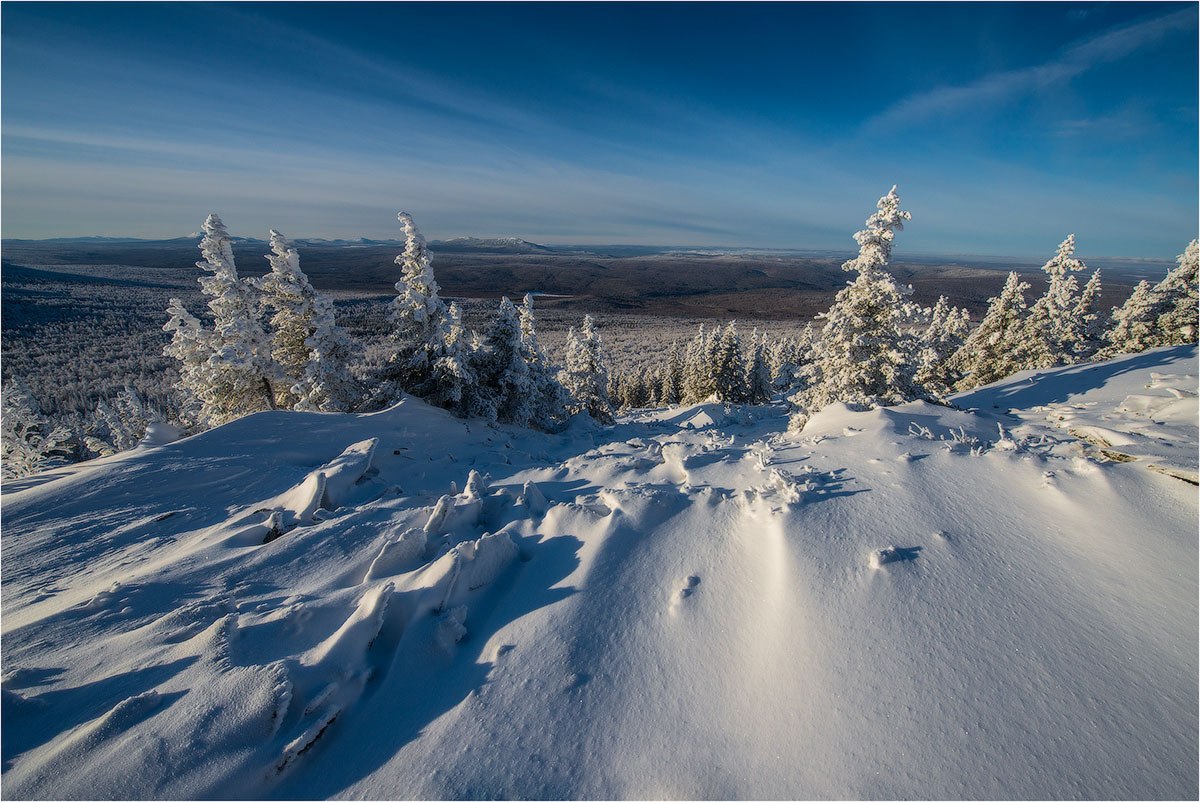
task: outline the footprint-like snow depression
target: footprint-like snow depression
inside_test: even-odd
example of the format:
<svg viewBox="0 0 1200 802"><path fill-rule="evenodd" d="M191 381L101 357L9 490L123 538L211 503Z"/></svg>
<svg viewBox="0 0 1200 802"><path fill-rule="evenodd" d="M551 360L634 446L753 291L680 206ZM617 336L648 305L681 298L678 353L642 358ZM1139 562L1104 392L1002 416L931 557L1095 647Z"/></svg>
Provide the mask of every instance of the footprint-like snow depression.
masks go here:
<svg viewBox="0 0 1200 802"><path fill-rule="evenodd" d="M3 794L8 798L662 798L1195 798L1197 794L1197 353L1191 346L1013 377L954 398L957 409L918 402L860 413L834 404L791 433L784 404L727 408L717 404L637 412L604 429L580 420L561 436L461 420L412 398L374 415L262 413L169 445L152 446L5 484L2 514Z"/></svg>

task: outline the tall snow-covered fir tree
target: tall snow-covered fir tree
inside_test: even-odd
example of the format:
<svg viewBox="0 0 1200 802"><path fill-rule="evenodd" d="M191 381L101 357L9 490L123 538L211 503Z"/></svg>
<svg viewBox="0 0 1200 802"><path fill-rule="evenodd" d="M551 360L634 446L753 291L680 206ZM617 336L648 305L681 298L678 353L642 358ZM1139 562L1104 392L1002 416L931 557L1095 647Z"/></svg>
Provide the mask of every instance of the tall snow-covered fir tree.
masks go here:
<svg viewBox="0 0 1200 802"><path fill-rule="evenodd" d="M719 400L726 403L742 403L747 399L746 376L746 368L742 353L741 339L734 321L730 321L718 334L714 333L716 340L715 357L712 364L712 375L716 394Z"/></svg>
<svg viewBox="0 0 1200 802"><path fill-rule="evenodd" d="M1079 296L1073 317L1077 327L1072 331L1074 354L1078 361L1090 360L1104 345L1104 333L1108 326L1109 320L1108 316L1100 306L1102 288L1100 270L1095 270Z"/></svg>
<svg viewBox="0 0 1200 802"><path fill-rule="evenodd" d="M759 404L768 402L771 398L773 387L771 370L766 355L767 343L764 335L754 332L752 336L750 352L746 360L746 373L745 384L748 403Z"/></svg>
<svg viewBox="0 0 1200 802"><path fill-rule="evenodd" d="M1025 295L1030 285L1021 280L1017 272L1010 272L1000 293L989 300L989 307L980 324L966 339L963 345L951 358L951 369L964 377L956 383L956 389L961 391L987 384L1010 375L1021 368L1016 356L1017 342L1026 308Z"/></svg>
<svg viewBox="0 0 1200 802"><path fill-rule="evenodd" d="M674 339L667 351L667 356L657 375L657 386L655 396L655 403L662 405L671 405L680 403L683 392L684 366L682 350L679 341Z"/></svg>
<svg viewBox="0 0 1200 802"><path fill-rule="evenodd" d="M171 298L167 309L168 319L162 329L171 334L171 340L163 349L163 355L176 359L179 376L176 385L180 393L180 421L188 428L202 425L203 407L199 394L207 379L212 333L204 329L199 319L190 313L179 298Z"/></svg>
<svg viewBox="0 0 1200 802"><path fill-rule="evenodd" d="M406 236L406 249L394 260L401 268L401 278L395 285L398 294L392 303L391 314L392 330L390 337L394 352L375 380L376 386L373 395L375 402L391 403L399 399L402 391L421 396L445 395L445 391L433 385L434 364L447 353L446 306L439 296L440 289L435 279L427 246L410 214L401 211L397 216Z"/></svg>
<svg viewBox="0 0 1200 802"><path fill-rule="evenodd" d="M1030 308L1017 341L1017 359L1021 369L1042 369L1077 362L1076 351L1083 342L1085 325L1078 317L1078 283L1071 273L1085 269L1085 265L1074 257L1075 239L1072 233L1058 247L1056 254L1042 268L1048 279L1047 290Z"/></svg>
<svg viewBox="0 0 1200 802"><path fill-rule="evenodd" d="M683 365L682 402L688 404L698 403L706 400L717 391L714 375L714 353L718 332L709 333L701 323L696 334L685 349Z"/></svg>
<svg viewBox="0 0 1200 802"><path fill-rule="evenodd" d="M857 278L838 293L830 310L825 314L818 355L813 367L814 381L799 397L805 406L816 409L837 401L866 406L898 404L924 395L913 381L915 338L902 328L912 313L906 298L912 290L901 287L884 268L889 261L895 234L912 215L900 209L900 200L894 187L877 203L878 209L866 222L866 228L853 235L860 247L859 256L842 264L845 271L858 273Z"/></svg>
<svg viewBox="0 0 1200 802"><path fill-rule="evenodd" d="M238 277L228 230L216 214L210 214L203 225L204 236L199 246L203 257L196 265L211 274L197 279L213 316L213 329L198 331L200 324L174 299L168 311L171 317L164 329L173 333L172 341L163 352L180 360L180 387L198 401L200 424L216 425L253 412L275 408L275 389L271 384L279 375L279 368L271 357L269 341L258 320L254 286Z"/></svg>
<svg viewBox="0 0 1200 802"><path fill-rule="evenodd" d="M589 314L584 320L578 333L573 326L569 331L566 340L565 366L562 374L562 383L571 397L573 412L585 411L596 421L607 424L613 422L613 411L608 392L608 371L604 357L601 339L595 329L593 320Z"/></svg>
<svg viewBox="0 0 1200 802"><path fill-rule="evenodd" d="M270 230L271 253L267 257L272 271L255 283L261 293L260 302L268 314L272 356L282 371L283 379L276 393L276 404L306 411L348 411L357 400L358 389L347 368L353 346L349 336L336 322L332 302L314 289L299 265L299 255L293 244L276 230Z"/></svg>
<svg viewBox="0 0 1200 802"><path fill-rule="evenodd" d="M566 392L558 378L558 372L538 340L533 294L526 294L519 310L523 354L529 368L530 398L530 426L547 431L555 431L566 422L568 397Z"/></svg>
<svg viewBox="0 0 1200 802"><path fill-rule="evenodd" d="M475 355L474 369L482 388L491 396L495 420L528 427L532 415L529 365L526 358L520 318L516 308L508 298L503 297L498 312L484 335L484 346Z"/></svg>

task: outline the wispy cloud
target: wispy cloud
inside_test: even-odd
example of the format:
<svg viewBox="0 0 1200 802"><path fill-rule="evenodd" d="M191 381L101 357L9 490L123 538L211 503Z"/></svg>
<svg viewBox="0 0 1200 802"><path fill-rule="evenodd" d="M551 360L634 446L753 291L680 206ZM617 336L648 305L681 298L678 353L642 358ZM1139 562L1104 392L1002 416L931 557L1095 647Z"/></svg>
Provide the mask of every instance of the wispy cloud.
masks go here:
<svg viewBox="0 0 1200 802"><path fill-rule="evenodd" d="M1093 38L1068 47L1057 58L1034 66L991 74L965 85L940 87L905 98L869 120L863 128L878 130L924 123L939 117L970 111L986 105L992 105L1067 82L1099 65L1117 61L1158 42L1172 33L1194 30L1197 22L1197 12L1194 6L1152 19L1113 29Z"/></svg>

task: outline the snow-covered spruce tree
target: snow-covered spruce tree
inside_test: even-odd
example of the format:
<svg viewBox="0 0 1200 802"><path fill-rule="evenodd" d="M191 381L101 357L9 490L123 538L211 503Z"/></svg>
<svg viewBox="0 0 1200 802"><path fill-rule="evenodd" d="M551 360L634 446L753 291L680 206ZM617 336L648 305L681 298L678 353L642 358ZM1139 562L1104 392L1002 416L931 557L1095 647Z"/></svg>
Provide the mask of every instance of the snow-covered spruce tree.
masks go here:
<svg viewBox="0 0 1200 802"><path fill-rule="evenodd" d="M688 404L703 402L717 392L713 374L714 368L712 357L714 336L706 332L705 325L701 324L696 334L686 347L684 359L682 402Z"/></svg>
<svg viewBox="0 0 1200 802"><path fill-rule="evenodd" d="M1099 306L1102 290L1100 270L1095 270L1079 296L1073 318L1078 322L1077 340L1074 345L1075 354L1077 361L1088 361L1104 346L1104 334L1109 324L1109 314Z"/></svg>
<svg viewBox="0 0 1200 802"><path fill-rule="evenodd" d="M1105 336L1108 345L1101 350L1097 357L1108 358L1123 353L1136 353L1155 346L1158 338L1155 326L1160 312L1160 305L1151 284L1144 279L1136 286L1134 291L1122 306L1113 310L1111 315L1112 326Z"/></svg>
<svg viewBox="0 0 1200 802"><path fill-rule="evenodd" d="M951 358L951 370L963 376L956 384L956 389L962 391L993 382L1010 375L1021 368L1016 356L1017 342L1026 308L1024 295L1030 284L1020 280L1017 272L1010 272L1000 294L990 299L988 309L980 324L967 338L963 345Z"/></svg>
<svg viewBox="0 0 1200 802"><path fill-rule="evenodd" d="M168 320L162 329L172 335L171 341L163 348L163 355L177 359L179 376L176 386L180 400L180 422L189 428L203 427L203 405L199 393L208 380L212 333L204 329L200 321L186 309L179 298L171 298L168 307Z"/></svg>
<svg viewBox="0 0 1200 802"><path fill-rule="evenodd" d="M768 352L773 388L785 391L798 390L807 385L809 378L809 370L815 356L815 345L817 336L811 323L808 323L797 337L783 337L771 346Z"/></svg>
<svg viewBox="0 0 1200 802"><path fill-rule="evenodd" d="M1197 314L1200 307L1200 289L1198 285L1198 264L1200 253L1197 240L1192 240L1183 253L1177 257L1178 267L1172 270L1155 289L1162 311L1157 324L1162 345L1177 345L1197 342L1200 325Z"/></svg>
<svg viewBox="0 0 1200 802"><path fill-rule="evenodd" d="M566 352L562 383L572 399L571 412L585 411L598 422L607 424L613 422L613 411L608 394L608 371L604 359L601 339L595 329L592 317L587 315L578 333L573 327L569 330L566 341Z"/></svg>
<svg viewBox="0 0 1200 802"><path fill-rule="evenodd" d="M814 383L800 395L802 403L813 410L838 401L865 407L903 403L924 396L913 380L915 339L901 328L911 313L906 297L912 290L899 286L884 268L889 260L895 234L912 215L901 209L895 186L877 202L878 210L866 222L866 228L853 235L860 246L859 255L842 266L845 271L858 273L857 278L837 294L833 305L823 316L826 322L822 330L819 353L814 365Z"/></svg>
<svg viewBox="0 0 1200 802"><path fill-rule="evenodd" d="M749 355L746 361L746 374L745 385L747 392L747 402L754 404L766 403L770 400L773 388L771 370L768 364L766 356L767 344L764 336L756 332L752 337Z"/></svg>
<svg viewBox="0 0 1200 802"><path fill-rule="evenodd" d="M204 236L200 244L203 259L195 264L212 275L198 278L203 294L209 297L208 306L213 316L213 329L196 338L189 320L181 315L174 302L169 310L171 318L165 328L176 334L168 349L181 360L181 388L199 400L201 424L217 425L250 413L275 408L275 389L271 383L280 373L271 357L269 342L258 320L254 286L238 277L228 230L216 214L210 214L203 225ZM190 349L200 349L200 353L189 353ZM197 365L203 356L203 366Z"/></svg>
<svg viewBox="0 0 1200 802"><path fill-rule="evenodd" d="M394 260L401 268L401 278L395 285L398 294L392 303L391 314L392 330L390 337L394 350L388 362L375 378L371 401L372 405L395 403L404 391L423 397L445 395L445 391L433 386L433 366L446 352L445 336L448 330L444 324L447 314L446 306L439 296L440 289L435 279L426 243L409 214L401 211L398 215L406 236L406 249Z"/></svg>
<svg viewBox="0 0 1200 802"><path fill-rule="evenodd" d="M929 324L920 337L918 345L918 363L914 381L931 396L942 398L949 394L958 376L951 361L952 356L962 347L969 322L966 310L951 307L945 296L940 296L935 305L929 312Z"/></svg>
<svg viewBox="0 0 1200 802"><path fill-rule="evenodd" d="M567 416L568 395L558 378L558 372L539 342L536 329L533 294L526 294L520 309L520 320L523 354L529 368L530 382L530 426L547 431L555 431L565 423Z"/></svg>
<svg viewBox="0 0 1200 802"><path fill-rule="evenodd" d="M495 408L490 396L484 396L473 366L475 349L472 334L463 327L461 311L455 302L448 307L441 339L444 346L442 354L435 360L432 370L432 393L425 398L431 403L447 409L462 417L474 415L490 419L495 418Z"/></svg>
<svg viewBox="0 0 1200 802"><path fill-rule="evenodd" d="M70 431L65 427L54 425L41 414L39 407L22 383L14 379L3 389L0 416L0 460L3 479L7 480L25 477L64 463L69 450Z"/></svg>
<svg viewBox="0 0 1200 802"><path fill-rule="evenodd" d="M746 378L746 366L743 358L741 340L736 328L736 321L730 321L717 337L713 365L713 377L716 395L720 401L727 403L742 403L747 399Z"/></svg>
<svg viewBox="0 0 1200 802"><path fill-rule="evenodd" d="M1105 359L1121 353L1136 353L1149 348L1196 342L1198 329L1198 304L1200 297L1197 287L1197 266L1198 254L1197 241L1193 240L1182 255L1177 256L1178 266L1156 285L1152 286L1146 281L1140 282L1131 296L1122 307L1112 310L1112 327L1106 334L1107 346L1097 355Z"/></svg>
<svg viewBox="0 0 1200 802"><path fill-rule="evenodd" d="M656 400L657 404L666 405L678 404L682 397L683 389L684 367L683 357L679 341L677 339L672 341L667 353L667 358L659 374L659 385Z"/></svg>
<svg viewBox="0 0 1200 802"><path fill-rule="evenodd" d="M307 411L347 411L357 402L358 389L348 369L352 345L349 335L336 323L332 303L314 289L299 266L299 255L293 244L276 230L270 230L271 254L267 255L272 271L254 283L261 292L260 303L269 316L272 357L280 368L283 377L276 390L276 405Z"/></svg>
<svg viewBox="0 0 1200 802"><path fill-rule="evenodd" d="M1085 325L1078 317L1078 283L1071 273L1085 269L1085 265L1073 257L1075 246L1074 234L1070 234L1058 247L1056 254L1042 268L1048 278L1047 291L1032 306L1017 339L1017 360L1021 369L1042 369L1077 362L1076 350L1082 343Z"/></svg>
<svg viewBox="0 0 1200 802"><path fill-rule="evenodd" d="M522 339L521 322L516 308L507 297L503 297L497 314L484 335L484 347L476 352L473 367L483 393L490 395L497 420L522 426L528 426L532 415L531 400L530 372Z"/></svg>

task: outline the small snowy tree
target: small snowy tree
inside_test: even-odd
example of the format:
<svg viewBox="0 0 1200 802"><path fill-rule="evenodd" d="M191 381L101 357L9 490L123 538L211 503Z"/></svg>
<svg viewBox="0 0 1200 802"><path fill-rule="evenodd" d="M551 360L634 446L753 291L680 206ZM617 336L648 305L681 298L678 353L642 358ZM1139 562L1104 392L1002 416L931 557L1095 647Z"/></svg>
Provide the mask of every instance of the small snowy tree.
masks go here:
<svg viewBox="0 0 1200 802"><path fill-rule="evenodd" d="M453 303L448 307L442 338L444 345L443 353L435 361L433 367L433 393L426 398L429 402L450 410L463 418L473 414L490 419L495 416L495 409L490 399L482 398L480 385L473 366L474 360L471 334L462 326L461 311L457 304Z"/></svg>
<svg viewBox="0 0 1200 802"><path fill-rule="evenodd" d="M962 347L969 320L965 310L951 307L945 296L939 296L937 303L928 313L929 323L918 342L918 363L914 381L929 395L940 398L949 394L957 376L950 359Z"/></svg>
<svg viewBox="0 0 1200 802"><path fill-rule="evenodd" d="M164 416L160 411L150 406L134 388L127 386L110 402L102 401L98 403L88 427L89 433L83 437L85 448L98 456L107 456L130 449L139 444L152 424L164 422Z"/></svg>
<svg viewBox="0 0 1200 802"><path fill-rule="evenodd" d="M842 266L845 271L858 273L857 278L838 294L831 309L825 313L818 357L814 365L814 384L802 393L802 403L815 410L837 400L862 406L898 404L924 395L913 381L914 338L902 328L912 313L906 298L912 291L908 288L901 288L884 268L889 260L895 234L912 215L900 209L900 200L894 187L878 201L878 211L866 220L866 228L853 235L860 246L859 255Z"/></svg>
<svg viewBox="0 0 1200 802"><path fill-rule="evenodd" d="M1073 317L1075 325L1072 331L1072 342L1075 356L1078 361L1085 361L1092 358L1103 345L1104 333L1108 324L1108 317L1100 307L1100 299L1102 292L1100 270L1095 270L1079 296Z"/></svg>
<svg viewBox="0 0 1200 802"><path fill-rule="evenodd" d="M347 411L356 401L358 390L347 368L352 346L349 336L336 322L332 303L314 289L299 265L299 255L293 244L275 230L270 230L271 254L266 256L272 268L271 273L255 282L261 293L260 302L270 316L271 355L282 371L282 380L276 392L277 405L308 411Z"/></svg>
<svg viewBox="0 0 1200 802"><path fill-rule="evenodd" d="M951 369L964 377L957 382L956 389L961 391L987 384L1009 375L1020 369L1016 356L1017 342L1026 308L1024 294L1029 285L1021 280L1016 272L1010 272L1000 294L989 300L989 306L981 323L967 338L963 345L951 359Z"/></svg>
<svg viewBox="0 0 1200 802"><path fill-rule="evenodd" d="M1077 350L1084 339L1085 323L1077 317L1079 310L1078 283L1071 273L1085 269L1085 265L1074 257L1075 239L1072 233L1058 247L1056 254L1042 268L1048 278L1047 291L1031 307L1017 341L1017 359L1022 369L1041 369L1075 362Z"/></svg>
<svg viewBox="0 0 1200 802"><path fill-rule="evenodd" d="M608 392L608 372L603 354L601 338L595 330L592 318L588 315L577 333L573 326L567 334L565 366L561 382L572 398L572 412L585 411L598 422L607 424L613 422L613 411Z"/></svg>
<svg viewBox="0 0 1200 802"><path fill-rule="evenodd" d="M13 379L3 390L0 418L0 463L4 480L25 477L64 463L69 449L70 432L66 427L54 425L42 415L38 406L23 384Z"/></svg>

